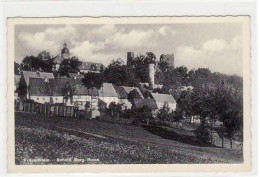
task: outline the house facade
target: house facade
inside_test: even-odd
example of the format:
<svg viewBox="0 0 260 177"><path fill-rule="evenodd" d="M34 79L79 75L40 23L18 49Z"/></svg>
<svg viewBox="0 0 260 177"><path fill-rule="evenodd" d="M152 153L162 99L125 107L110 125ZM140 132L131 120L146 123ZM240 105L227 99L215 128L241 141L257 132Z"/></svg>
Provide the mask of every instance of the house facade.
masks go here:
<svg viewBox="0 0 260 177"><path fill-rule="evenodd" d="M68 98L67 102L66 100L66 105L71 106L75 106L80 110L88 110L92 109L92 111L94 110L98 110L98 98L99 94L97 89L96 88L90 89L88 89L81 84L79 83L79 79L77 83L74 82L74 89L76 89L72 92L74 92L72 98Z"/></svg>
<svg viewBox="0 0 260 177"><path fill-rule="evenodd" d="M52 79L34 78L29 78L29 86L28 90L29 94L28 93L29 97L28 99L34 100L35 102L44 104L45 103L49 103L53 104L58 103L63 103L64 101L64 100L62 95L56 86L59 86L55 84L54 83L56 79Z"/></svg>
<svg viewBox="0 0 260 177"><path fill-rule="evenodd" d="M115 102L117 104L119 102L118 95L112 83L103 83L103 84L99 91L99 99L105 103L106 103L107 108L110 104L110 103Z"/></svg>
<svg viewBox="0 0 260 177"><path fill-rule="evenodd" d="M103 70L105 69L104 65L100 63L88 62L82 62L82 63L79 67L81 73L88 73L90 72L99 73Z"/></svg>
<svg viewBox="0 0 260 177"><path fill-rule="evenodd" d="M152 96L155 101L158 108L159 109L163 108L164 105L167 104L171 112L176 110L177 103L176 102L172 95L167 94L151 93Z"/></svg>
<svg viewBox="0 0 260 177"><path fill-rule="evenodd" d="M37 72L28 71L24 71L22 72L21 81L24 82L25 82L27 88L27 92L26 97L28 99L30 99L31 96L29 91L30 79L30 78L41 79L45 80L48 79L54 79L54 77L53 73L49 73L36 71Z"/></svg>
<svg viewBox="0 0 260 177"><path fill-rule="evenodd" d="M128 95L124 88L121 86L114 86L115 89L118 95L118 103L123 105L123 109L125 110L126 109L130 109L132 108L132 104L131 103L128 99Z"/></svg>

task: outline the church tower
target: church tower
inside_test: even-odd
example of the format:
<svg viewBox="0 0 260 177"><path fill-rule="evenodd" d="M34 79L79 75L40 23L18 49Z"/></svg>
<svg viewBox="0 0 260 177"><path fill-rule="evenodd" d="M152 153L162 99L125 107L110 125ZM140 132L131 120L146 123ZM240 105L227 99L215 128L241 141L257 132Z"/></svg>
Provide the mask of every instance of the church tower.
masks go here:
<svg viewBox="0 0 260 177"><path fill-rule="evenodd" d="M61 51L61 55L63 59L69 59L70 55L69 50L67 47L66 41L63 45L63 49Z"/></svg>

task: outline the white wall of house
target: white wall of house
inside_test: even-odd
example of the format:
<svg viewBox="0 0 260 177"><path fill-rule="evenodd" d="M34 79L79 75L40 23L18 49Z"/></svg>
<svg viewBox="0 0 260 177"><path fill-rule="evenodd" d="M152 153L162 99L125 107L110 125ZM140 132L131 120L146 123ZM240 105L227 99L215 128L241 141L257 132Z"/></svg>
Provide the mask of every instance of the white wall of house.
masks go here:
<svg viewBox="0 0 260 177"><path fill-rule="evenodd" d="M52 98L52 102L53 104L58 103L63 103L63 96L32 96L31 94L30 99L31 99L35 101L35 102L42 103L42 104L45 103L50 103Z"/></svg>
<svg viewBox="0 0 260 177"><path fill-rule="evenodd" d="M123 107L123 109L131 109L132 107L131 101L130 103L128 99L118 99L118 103L123 104L124 104Z"/></svg>
<svg viewBox="0 0 260 177"><path fill-rule="evenodd" d="M171 112L176 110L176 104L172 103L168 103L168 104L170 111ZM158 109L164 108L163 107L165 103L160 103L156 102L156 103L158 107Z"/></svg>
<svg viewBox="0 0 260 177"><path fill-rule="evenodd" d="M78 106L79 110L85 110L85 106L87 102L92 103L92 109L98 109L98 97L94 96L90 97L92 96L86 95L74 95L73 97L72 104L69 98L66 103L67 106Z"/></svg>
<svg viewBox="0 0 260 177"><path fill-rule="evenodd" d="M106 106L109 106L111 102L115 102L117 105L119 101L118 97L102 97L102 96L98 98L103 101L108 105Z"/></svg>
<svg viewBox="0 0 260 177"><path fill-rule="evenodd" d="M88 72L96 73L100 73L100 71L95 71L82 69L79 71L82 73L90 73Z"/></svg>

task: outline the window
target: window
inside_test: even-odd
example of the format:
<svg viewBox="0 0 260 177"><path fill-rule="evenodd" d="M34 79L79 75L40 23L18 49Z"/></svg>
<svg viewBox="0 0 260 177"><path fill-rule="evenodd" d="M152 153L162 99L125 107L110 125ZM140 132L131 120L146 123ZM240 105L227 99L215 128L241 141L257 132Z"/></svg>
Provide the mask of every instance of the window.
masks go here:
<svg viewBox="0 0 260 177"><path fill-rule="evenodd" d="M37 100L39 100L39 97L37 97Z"/></svg>
<svg viewBox="0 0 260 177"><path fill-rule="evenodd" d="M45 101L45 98L43 96L43 101Z"/></svg>
<svg viewBox="0 0 260 177"><path fill-rule="evenodd" d="M58 101L58 98L57 98L54 100Z"/></svg>

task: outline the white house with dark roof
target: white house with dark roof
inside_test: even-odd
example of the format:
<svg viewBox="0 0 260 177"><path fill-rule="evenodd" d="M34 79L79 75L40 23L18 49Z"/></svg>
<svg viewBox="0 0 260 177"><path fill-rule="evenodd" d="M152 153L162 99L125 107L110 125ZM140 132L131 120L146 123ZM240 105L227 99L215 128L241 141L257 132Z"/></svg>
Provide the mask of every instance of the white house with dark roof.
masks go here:
<svg viewBox="0 0 260 177"><path fill-rule="evenodd" d="M81 62L83 63L79 66L80 72L85 73L92 72L96 73L100 73L100 71L105 69L105 66L104 65L100 63L90 62Z"/></svg>
<svg viewBox="0 0 260 177"><path fill-rule="evenodd" d="M175 111L176 109L177 104L175 100L172 95L168 94L167 94L151 93L152 96L155 101L158 108L159 109L163 108L164 104L168 104L168 105L170 109L170 111Z"/></svg>
<svg viewBox="0 0 260 177"><path fill-rule="evenodd" d="M54 79L54 77L53 73L40 72L36 71L38 72L27 71L23 71L22 74L21 79L23 79L26 84L27 88L27 99L29 99L30 95L29 96L29 91L28 91L30 83L30 78L34 78L49 79Z"/></svg>
<svg viewBox="0 0 260 177"><path fill-rule="evenodd" d="M29 92L30 98L36 102L41 103L49 103L53 104L58 103L63 103L67 105L68 106L74 106L78 107L79 110L85 110L87 102L88 104L92 103L92 109L98 109L98 91L96 88L90 89L88 89L84 86L82 84L80 79L63 78L53 79L31 78L30 79ZM68 98L66 101L64 98L64 88L69 85L70 83L73 88L72 98Z"/></svg>
<svg viewBox="0 0 260 177"><path fill-rule="evenodd" d="M29 99L36 101L34 102L43 103L54 103L52 104L59 103L64 103L63 96L61 93L61 88L57 88L60 86L57 82L56 79L52 79L34 78L29 78L29 87L28 91Z"/></svg>
<svg viewBox="0 0 260 177"><path fill-rule="evenodd" d="M118 95L112 83L103 83L103 84L99 91L99 99L104 102L105 102L107 107L108 107L110 103L115 102L117 104L119 102Z"/></svg>

